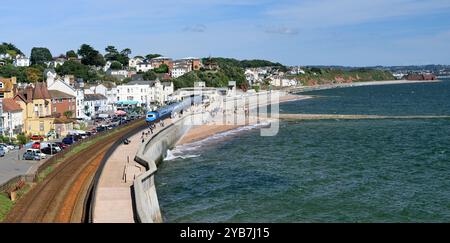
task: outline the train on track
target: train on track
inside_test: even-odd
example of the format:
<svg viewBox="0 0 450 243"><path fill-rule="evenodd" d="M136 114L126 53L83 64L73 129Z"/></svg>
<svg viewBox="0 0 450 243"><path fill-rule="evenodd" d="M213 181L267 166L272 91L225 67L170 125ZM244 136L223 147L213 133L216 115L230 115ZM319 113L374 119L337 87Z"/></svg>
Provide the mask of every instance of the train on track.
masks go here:
<svg viewBox="0 0 450 243"><path fill-rule="evenodd" d="M199 95L195 96L191 96L186 98L179 102L174 103L161 107L155 111L153 111L147 112L146 117L146 122L149 123L157 122L168 118L173 116L177 114L182 114L184 110L185 110L194 105L202 104L203 100L203 97Z"/></svg>

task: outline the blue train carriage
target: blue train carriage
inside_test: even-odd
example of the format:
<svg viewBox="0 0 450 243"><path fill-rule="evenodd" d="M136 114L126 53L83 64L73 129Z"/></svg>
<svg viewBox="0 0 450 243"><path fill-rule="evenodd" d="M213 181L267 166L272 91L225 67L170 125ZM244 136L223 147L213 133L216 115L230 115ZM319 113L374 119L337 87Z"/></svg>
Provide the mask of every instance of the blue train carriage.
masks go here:
<svg viewBox="0 0 450 243"><path fill-rule="evenodd" d="M202 97L200 96L192 96L188 98L186 98L182 101L162 107L158 109L155 111L147 112L146 119L147 122L156 122L170 117L173 115L178 114L182 114L184 110L185 110L194 105L201 104L202 102Z"/></svg>

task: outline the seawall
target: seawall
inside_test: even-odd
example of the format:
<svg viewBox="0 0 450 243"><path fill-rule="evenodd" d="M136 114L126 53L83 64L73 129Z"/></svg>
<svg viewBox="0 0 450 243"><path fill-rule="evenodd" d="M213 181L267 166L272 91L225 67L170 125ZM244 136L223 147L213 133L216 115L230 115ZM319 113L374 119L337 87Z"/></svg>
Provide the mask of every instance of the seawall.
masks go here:
<svg viewBox="0 0 450 243"><path fill-rule="evenodd" d="M192 126L192 120L201 118L204 113L199 113L195 114L191 114L179 119L168 125L156 135L144 141L144 142L139 148L134 160L145 167L147 171L136 178L133 184L134 188L134 196L136 219L142 223L156 223L163 222L158 201L154 179L154 176L157 170L157 166L162 160L166 154L168 149L173 148L178 141L183 137Z"/></svg>

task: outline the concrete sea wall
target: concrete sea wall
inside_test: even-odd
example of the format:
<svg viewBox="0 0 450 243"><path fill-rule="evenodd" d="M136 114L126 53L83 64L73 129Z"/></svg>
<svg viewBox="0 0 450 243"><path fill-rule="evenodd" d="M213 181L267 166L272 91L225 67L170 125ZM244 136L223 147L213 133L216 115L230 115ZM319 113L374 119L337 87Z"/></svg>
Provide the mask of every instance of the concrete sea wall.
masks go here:
<svg viewBox="0 0 450 243"><path fill-rule="evenodd" d="M160 210L155 186L154 177L157 170L157 166L163 159L169 149L173 148L178 141L183 137L192 126L193 119L200 119L204 113L199 113L195 114L187 115L186 116L174 122L166 127L157 134L145 141L140 147L135 157L135 161L147 168L147 171L135 179L133 186L134 186L134 198L137 220L142 223L157 223L163 221Z"/></svg>

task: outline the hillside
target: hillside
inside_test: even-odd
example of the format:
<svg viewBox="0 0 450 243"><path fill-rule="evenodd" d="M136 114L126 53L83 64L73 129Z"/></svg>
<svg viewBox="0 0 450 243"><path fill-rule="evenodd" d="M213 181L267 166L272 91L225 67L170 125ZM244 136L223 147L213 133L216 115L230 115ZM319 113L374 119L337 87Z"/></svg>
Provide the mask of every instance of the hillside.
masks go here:
<svg viewBox="0 0 450 243"><path fill-rule="evenodd" d="M305 74L301 74L293 76L288 76L291 78L295 78L303 84L308 86L325 84L340 83L362 82L367 81L372 81L395 80L394 76L390 72L381 70L373 69L367 69L363 68L357 69L346 70L331 68L319 68L316 67L312 68L304 68Z"/></svg>
<svg viewBox="0 0 450 243"><path fill-rule="evenodd" d="M275 63L265 60L239 60L230 58L215 57L211 58L203 58L202 63L213 63L217 65L219 69L209 70L202 69L198 71L192 71L180 77L173 79L174 84L176 88L192 87L195 82L204 81L208 87L223 87L227 86L229 81L236 81L239 88L247 88L248 86L245 76L245 68L251 68L271 66L275 67L279 67L280 70L286 70L286 67L279 63Z"/></svg>

